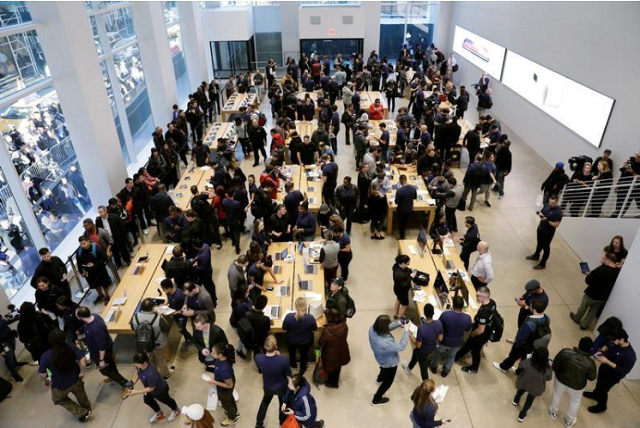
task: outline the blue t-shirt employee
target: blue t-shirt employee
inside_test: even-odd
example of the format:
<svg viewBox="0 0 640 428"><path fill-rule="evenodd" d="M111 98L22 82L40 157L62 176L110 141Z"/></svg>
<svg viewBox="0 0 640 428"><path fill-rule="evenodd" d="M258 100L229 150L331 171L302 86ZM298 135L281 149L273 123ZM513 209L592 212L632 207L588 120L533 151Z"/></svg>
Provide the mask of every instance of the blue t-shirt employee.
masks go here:
<svg viewBox="0 0 640 428"><path fill-rule="evenodd" d="M562 210L558 203L558 195L552 195L539 213L540 221L537 231L537 246L534 254L527 256L526 259L540 261L533 268L537 270L544 269L550 254L550 246L556 230L559 226L562 220ZM542 259L540 259L541 252L543 252Z"/></svg>

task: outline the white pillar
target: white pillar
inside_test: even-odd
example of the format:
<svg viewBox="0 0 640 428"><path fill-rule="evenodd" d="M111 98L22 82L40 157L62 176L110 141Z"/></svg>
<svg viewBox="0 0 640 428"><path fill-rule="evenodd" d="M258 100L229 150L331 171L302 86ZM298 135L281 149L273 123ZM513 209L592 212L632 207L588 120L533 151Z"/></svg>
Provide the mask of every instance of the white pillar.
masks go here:
<svg viewBox="0 0 640 428"><path fill-rule="evenodd" d="M293 57L297 61L300 56L299 17L300 1L287 1L285 2L280 2L281 37L282 39L282 50L286 61L286 57Z"/></svg>
<svg viewBox="0 0 640 428"><path fill-rule="evenodd" d="M185 1L183 2L178 2L178 11L180 18L180 24L182 39L184 46L185 59L187 66L190 85L190 90L195 90L203 80L209 81L214 77L209 75L207 66L206 53L209 48L208 44L204 40L200 12L200 8L197 2Z"/></svg>
<svg viewBox="0 0 640 428"><path fill-rule="evenodd" d="M83 2L71 2L59 1L43 2L29 1L28 6L34 21L44 24L37 31L65 117L86 185L94 205L106 202L124 186L123 179L127 174L119 142L92 35L91 27Z"/></svg>
<svg viewBox="0 0 640 428"><path fill-rule="evenodd" d="M363 57L368 58L369 53L374 50L379 53L380 39L380 28L381 6L381 1L361 2L361 6L364 10L365 31L363 49Z"/></svg>
<svg viewBox="0 0 640 428"><path fill-rule="evenodd" d="M435 25L434 44L448 56L448 54L451 50L452 45L451 32L451 23L454 5L453 2L441 1L443 2L439 2L438 18Z"/></svg>
<svg viewBox="0 0 640 428"><path fill-rule="evenodd" d="M154 123L165 128L166 123L171 122L171 106L178 103L177 88L162 6L161 2L145 2L137 1L131 3L133 19L142 61L147 90L151 107Z"/></svg>
<svg viewBox="0 0 640 428"><path fill-rule="evenodd" d="M598 325L603 322L609 317L614 316L621 320L625 329L629 335L629 339L636 350L640 348L640 312L638 308L640 304L640 291L637 278L640 277L640 228L636 234L624 264L618 277L616 283L604 309L598 321ZM636 363L631 372L627 375L627 379L640 379L640 363Z"/></svg>

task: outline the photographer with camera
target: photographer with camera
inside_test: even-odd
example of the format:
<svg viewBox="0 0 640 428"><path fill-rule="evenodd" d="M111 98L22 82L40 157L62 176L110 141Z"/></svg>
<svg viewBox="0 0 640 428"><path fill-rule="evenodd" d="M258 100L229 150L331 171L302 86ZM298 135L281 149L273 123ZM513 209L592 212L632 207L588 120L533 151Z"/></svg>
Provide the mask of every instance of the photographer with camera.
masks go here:
<svg viewBox="0 0 640 428"><path fill-rule="evenodd" d="M15 354L17 331L12 330L9 326L11 322L18 319L19 314L11 304L8 309L12 312L4 317L0 315L0 355L5 359L5 364L15 382L22 382L23 378L17 373L16 369L27 364L26 362L18 362Z"/></svg>
<svg viewBox="0 0 640 428"><path fill-rule="evenodd" d="M635 155L627 160L620 169L621 175L618 181L618 185L616 189L616 210L611 217L616 217L620 214L623 216L631 205L632 201L636 201L636 206L640 208L640 184L636 178L636 183L631 190L626 206L625 201L633 182L634 178L640 175L640 150Z"/></svg>

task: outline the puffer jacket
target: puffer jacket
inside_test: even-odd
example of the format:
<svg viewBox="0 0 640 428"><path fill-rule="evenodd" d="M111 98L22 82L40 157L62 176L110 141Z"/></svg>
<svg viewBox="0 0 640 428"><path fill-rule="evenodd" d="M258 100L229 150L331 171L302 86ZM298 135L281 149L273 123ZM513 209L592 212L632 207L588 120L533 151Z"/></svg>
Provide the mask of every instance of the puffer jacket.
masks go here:
<svg viewBox="0 0 640 428"><path fill-rule="evenodd" d="M595 362L591 359L589 354L581 351L576 348L565 348L560 351L553 360L553 369L558 380L563 384L573 389L580 390L585 388L588 380L595 380L597 376L597 371Z"/></svg>
<svg viewBox="0 0 640 428"><path fill-rule="evenodd" d="M296 419L302 427L312 428L316 426L317 412L317 408L315 400L310 393L310 385L306 382L297 393L287 389L284 400L288 404L290 409L294 411L294 415Z"/></svg>

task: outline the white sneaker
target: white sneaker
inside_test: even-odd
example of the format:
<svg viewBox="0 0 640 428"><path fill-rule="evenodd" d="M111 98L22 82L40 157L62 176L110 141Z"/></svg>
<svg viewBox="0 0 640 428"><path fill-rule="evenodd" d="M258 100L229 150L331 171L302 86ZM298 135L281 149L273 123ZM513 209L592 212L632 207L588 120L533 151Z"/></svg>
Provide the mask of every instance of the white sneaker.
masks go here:
<svg viewBox="0 0 640 428"><path fill-rule="evenodd" d="M161 411L159 412L154 414L149 420L150 424L154 424L161 420L165 418L165 414Z"/></svg>
<svg viewBox="0 0 640 428"><path fill-rule="evenodd" d="M556 420L558 416L558 412L557 411L553 411L553 410L550 406L549 411L550 417L554 420Z"/></svg>
<svg viewBox="0 0 640 428"><path fill-rule="evenodd" d="M144 235L148 235L149 233L148 229L144 229L143 231Z"/></svg>
<svg viewBox="0 0 640 428"><path fill-rule="evenodd" d="M565 421L565 428L570 428L574 426L577 422L577 418L576 418L572 421L574 422L570 422L566 420Z"/></svg>
<svg viewBox="0 0 640 428"><path fill-rule="evenodd" d="M172 421L176 419L181 413L182 412L178 409L177 409L173 411L172 411L168 418L168 421Z"/></svg>
<svg viewBox="0 0 640 428"><path fill-rule="evenodd" d="M497 362L493 362L493 367L494 367L504 373L508 372L500 367L500 363Z"/></svg>
<svg viewBox="0 0 640 428"><path fill-rule="evenodd" d="M402 366L406 375L411 375L411 368L409 368L409 364L405 361L401 363Z"/></svg>

